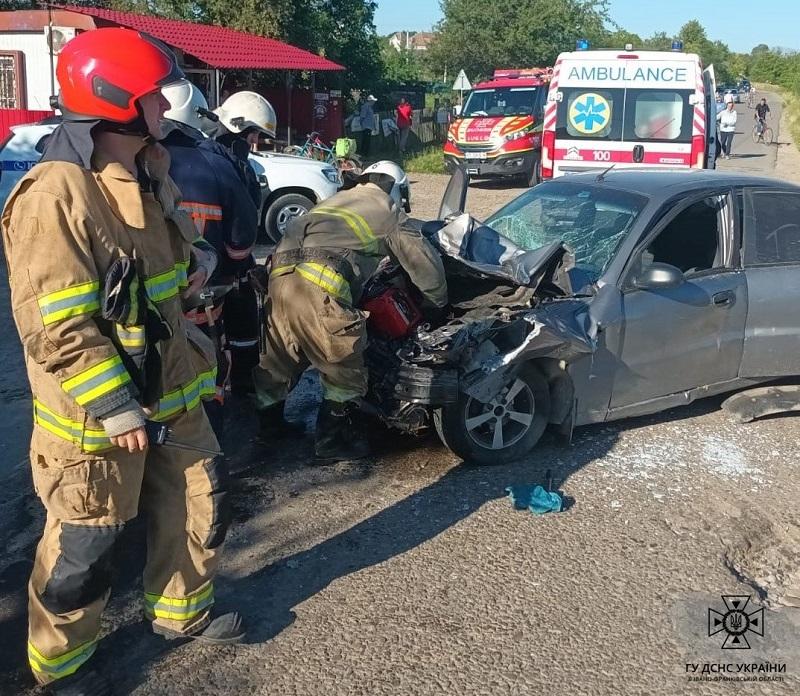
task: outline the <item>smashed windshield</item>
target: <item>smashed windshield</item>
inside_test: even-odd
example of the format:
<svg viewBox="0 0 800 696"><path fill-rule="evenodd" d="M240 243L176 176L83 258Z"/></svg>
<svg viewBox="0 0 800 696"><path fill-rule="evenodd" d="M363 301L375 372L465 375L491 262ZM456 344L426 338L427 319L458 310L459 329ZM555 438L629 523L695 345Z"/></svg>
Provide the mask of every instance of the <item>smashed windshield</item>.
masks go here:
<svg viewBox="0 0 800 696"><path fill-rule="evenodd" d="M640 195L602 187L556 180L536 186L499 210L486 220L485 224L526 250L533 250L561 240L574 252L576 268L586 274L594 283L602 274L635 220L647 203L647 199Z"/></svg>
<svg viewBox="0 0 800 696"><path fill-rule="evenodd" d="M465 117L483 117L531 115L534 110L536 94L540 87L513 87L505 88L477 89L471 92L463 108L461 115Z"/></svg>

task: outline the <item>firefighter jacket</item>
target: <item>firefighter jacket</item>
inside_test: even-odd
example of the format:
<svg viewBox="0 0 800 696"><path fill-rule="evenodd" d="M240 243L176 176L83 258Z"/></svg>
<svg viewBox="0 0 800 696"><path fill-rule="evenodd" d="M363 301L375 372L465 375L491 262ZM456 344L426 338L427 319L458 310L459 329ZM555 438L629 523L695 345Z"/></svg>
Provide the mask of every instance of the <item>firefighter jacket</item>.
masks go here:
<svg viewBox="0 0 800 696"><path fill-rule="evenodd" d="M249 268L251 252L256 241L258 220L258 211L244 187L235 163L230 158L222 145L210 140L204 147L205 139L200 132L184 126L175 129L162 142L171 155L170 176L180 189L182 198L180 206L193 220L199 234L211 243L218 255L219 263L211 284L222 284L222 279L241 275Z"/></svg>
<svg viewBox="0 0 800 696"><path fill-rule="evenodd" d="M388 255L399 263L428 303L438 308L447 305L447 284L441 257L430 243L419 232L403 227L404 216L391 198L376 185L369 182L338 193L314 207L307 215L295 218L290 222L285 236L277 248L271 276L278 276L290 272L296 272L307 280L320 286L330 295L348 304L358 305L366 281L373 275L382 259ZM299 249L329 251L347 261L353 274L345 274L323 261L312 259L286 267L280 265L280 252L293 252Z"/></svg>
<svg viewBox="0 0 800 696"><path fill-rule="evenodd" d="M112 447L100 419L134 399L153 413L150 417L163 421L198 406L202 398L214 396L216 367L212 342L183 318L180 294L190 272L190 250L197 231L187 216L176 207L178 190L167 176L155 192L149 192L119 163L107 161L95 154L91 170L65 160L39 163L22 179L9 198L0 220L9 275L13 315L23 344L26 366L34 401L33 449L67 458L86 458L86 453L97 455ZM100 317L106 272L124 256L134 264L146 298L171 331L158 344L160 367L153 403L142 403L126 358L144 349L149 338L142 325L123 325Z"/></svg>

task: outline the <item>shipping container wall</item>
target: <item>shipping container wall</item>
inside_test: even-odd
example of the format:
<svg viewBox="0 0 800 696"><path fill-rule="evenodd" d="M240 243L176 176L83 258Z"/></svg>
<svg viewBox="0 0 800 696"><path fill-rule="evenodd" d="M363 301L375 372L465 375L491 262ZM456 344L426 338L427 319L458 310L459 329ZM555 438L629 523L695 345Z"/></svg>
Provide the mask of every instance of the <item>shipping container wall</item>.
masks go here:
<svg viewBox="0 0 800 696"><path fill-rule="evenodd" d="M33 123L54 115L54 111L14 109L0 109L0 143L5 140L10 133L11 126Z"/></svg>
<svg viewBox="0 0 800 696"><path fill-rule="evenodd" d="M22 106L31 110L48 110L51 93L51 85L50 58L47 42L43 31L34 32L5 32L0 34L0 51L20 51L23 55L23 71L25 83L26 101ZM53 62L57 61L56 55Z"/></svg>

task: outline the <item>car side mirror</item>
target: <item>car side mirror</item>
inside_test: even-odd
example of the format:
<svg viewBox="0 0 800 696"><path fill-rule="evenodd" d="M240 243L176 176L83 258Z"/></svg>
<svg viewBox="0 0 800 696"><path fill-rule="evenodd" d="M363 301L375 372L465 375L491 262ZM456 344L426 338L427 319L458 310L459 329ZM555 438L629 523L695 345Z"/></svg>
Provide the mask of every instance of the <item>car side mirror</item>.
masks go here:
<svg viewBox="0 0 800 696"><path fill-rule="evenodd" d="M659 290L675 288L681 285L684 281L684 274L679 268L667 263L654 262L646 267L638 277L634 280L634 285L637 289L652 290Z"/></svg>

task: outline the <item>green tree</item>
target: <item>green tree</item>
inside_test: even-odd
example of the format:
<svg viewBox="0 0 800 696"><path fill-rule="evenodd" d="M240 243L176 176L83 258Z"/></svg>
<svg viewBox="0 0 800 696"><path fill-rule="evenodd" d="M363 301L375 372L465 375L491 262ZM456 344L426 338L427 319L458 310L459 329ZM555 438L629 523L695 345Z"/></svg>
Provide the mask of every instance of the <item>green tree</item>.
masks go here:
<svg viewBox="0 0 800 696"><path fill-rule="evenodd" d="M430 50L431 65L438 75L446 69L451 73L463 68L470 77L489 75L496 67L527 67L551 65L559 53L574 46L577 38L587 38L595 43L607 35L603 25L606 15L606 3L592 0L496 0L441 0L443 18L438 27L438 36Z"/></svg>

